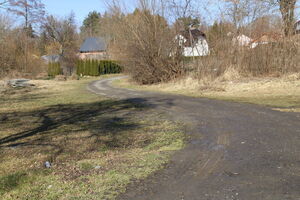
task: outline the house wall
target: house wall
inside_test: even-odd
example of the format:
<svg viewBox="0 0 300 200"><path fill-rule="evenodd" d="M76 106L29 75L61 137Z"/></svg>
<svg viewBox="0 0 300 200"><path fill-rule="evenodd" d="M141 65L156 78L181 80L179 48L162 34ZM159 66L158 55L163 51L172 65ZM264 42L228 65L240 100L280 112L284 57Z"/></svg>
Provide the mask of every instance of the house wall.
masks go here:
<svg viewBox="0 0 300 200"><path fill-rule="evenodd" d="M300 34L300 21L298 21L295 26L296 33L299 34Z"/></svg>
<svg viewBox="0 0 300 200"><path fill-rule="evenodd" d="M107 53L108 52L90 52L86 53L79 53L79 58L82 59L92 59L99 60L108 59L109 57Z"/></svg>
<svg viewBox="0 0 300 200"><path fill-rule="evenodd" d="M234 45L243 46L247 46L251 43L252 39L244 35L240 35L232 39L232 41Z"/></svg>
<svg viewBox="0 0 300 200"><path fill-rule="evenodd" d="M184 50L183 55L187 57L192 57L196 56L194 57L201 56L207 56L211 53L210 52L207 40L203 39L199 39L197 43L194 47L184 47Z"/></svg>

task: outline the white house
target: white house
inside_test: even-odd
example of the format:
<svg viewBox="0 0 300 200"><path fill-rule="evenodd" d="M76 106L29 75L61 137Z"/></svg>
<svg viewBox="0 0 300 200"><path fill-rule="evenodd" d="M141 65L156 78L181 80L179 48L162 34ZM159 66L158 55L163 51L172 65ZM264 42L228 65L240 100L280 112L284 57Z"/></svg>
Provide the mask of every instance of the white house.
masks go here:
<svg viewBox="0 0 300 200"><path fill-rule="evenodd" d="M243 46L249 46L249 45L252 41L253 40L249 37L245 35L241 34L242 35L238 35L238 36L233 38L232 41L234 45Z"/></svg>
<svg viewBox="0 0 300 200"><path fill-rule="evenodd" d="M179 42L180 46L184 47L183 48L183 55L186 57L191 57L208 56L210 53L209 47L208 43L206 39L206 35L201 31L198 29L191 29L187 31L183 31L179 34L178 34L176 38Z"/></svg>
<svg viewBox="0 0 300 200"><path fill-rule="evenodd" d="M295 32L296 34L300 34L300 20L296 22L295 25Z"/></svg>

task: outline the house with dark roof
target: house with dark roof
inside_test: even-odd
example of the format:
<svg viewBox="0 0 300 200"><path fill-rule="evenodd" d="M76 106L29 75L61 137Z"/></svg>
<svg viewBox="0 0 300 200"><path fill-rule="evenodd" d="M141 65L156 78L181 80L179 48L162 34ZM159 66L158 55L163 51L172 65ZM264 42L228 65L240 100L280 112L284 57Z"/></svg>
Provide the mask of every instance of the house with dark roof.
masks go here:
<svg viewBox="0 0 300 200"><path fill-rule="evenodd" d="M86 38L82 44L79 51L79 58L82 59L97 59L102 60L100 59L105 59L108 57L107 52L107 45L104 39L105 38L97 37L89 37L91 38Z"/></svg>
<svg viewBox="0 0 300 200"><path fill-rule="evenodd" d="M208 44L205 33L204 33L198 29L194 28L191 28L191 29L180 32L181 33L177 35L176 38L179 42L179 45L182 46L183 50L183 55L186 57L191 57L206 56L210 54L210 52Z"/></svg>

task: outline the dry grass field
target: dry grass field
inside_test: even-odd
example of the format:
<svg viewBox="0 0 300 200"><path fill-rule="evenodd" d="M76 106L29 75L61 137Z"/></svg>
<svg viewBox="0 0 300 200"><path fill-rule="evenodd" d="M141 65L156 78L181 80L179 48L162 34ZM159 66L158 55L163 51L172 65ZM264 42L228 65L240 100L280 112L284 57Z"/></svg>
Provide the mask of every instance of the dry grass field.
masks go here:
<svg viewBox="0 0 300 200"><path fill-rule="evenodd" d="M110 100L93 94L86 90L86 85L93 80L89 78L78 81L69 81L61 82L50 80L44 80L32 81L36 86L32 88L14 89L2 89L0 96L0 193L1 199L7 200L24 199L56 199L114 199L120 192L124 191L127 184L134 180L144 178L164 166L173 151L180 149L184 146L184 137L181 131L181 125L172 123L164 118L161 113L153 113L146 107L127 101ZM51 168L45 168L44 164L47 160L52 164Z"/></svg>
<svg viewBox="0 0 300 200"><path fill-rule="evenodd" d="M237 74L233 72L228 72L221 77L213 81L209 80L205 80L199 81L192 78L187 78L171 82L147 86L143 85L139 85L130 80L119 80L114 83L117 86L136 89L154 91L173 93L197 97L203 97L242 102L251 103L269 106L277 110L296 112L300 112L300 74L293 74L278 78L242 78Z"/></svg>

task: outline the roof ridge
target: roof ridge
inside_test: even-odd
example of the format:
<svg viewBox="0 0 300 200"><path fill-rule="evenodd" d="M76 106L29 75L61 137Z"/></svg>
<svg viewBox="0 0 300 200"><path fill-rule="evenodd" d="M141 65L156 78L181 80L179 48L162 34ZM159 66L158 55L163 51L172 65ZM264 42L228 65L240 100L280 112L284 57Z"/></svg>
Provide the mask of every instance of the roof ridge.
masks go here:
<svg viewBox="0 0 300 200"><path fill-rule="evenodd" d="M97 52L106 51L107 47L105 40L103 37L89 37L85 39L81 46L79 51L82 52Z"/></svg>

